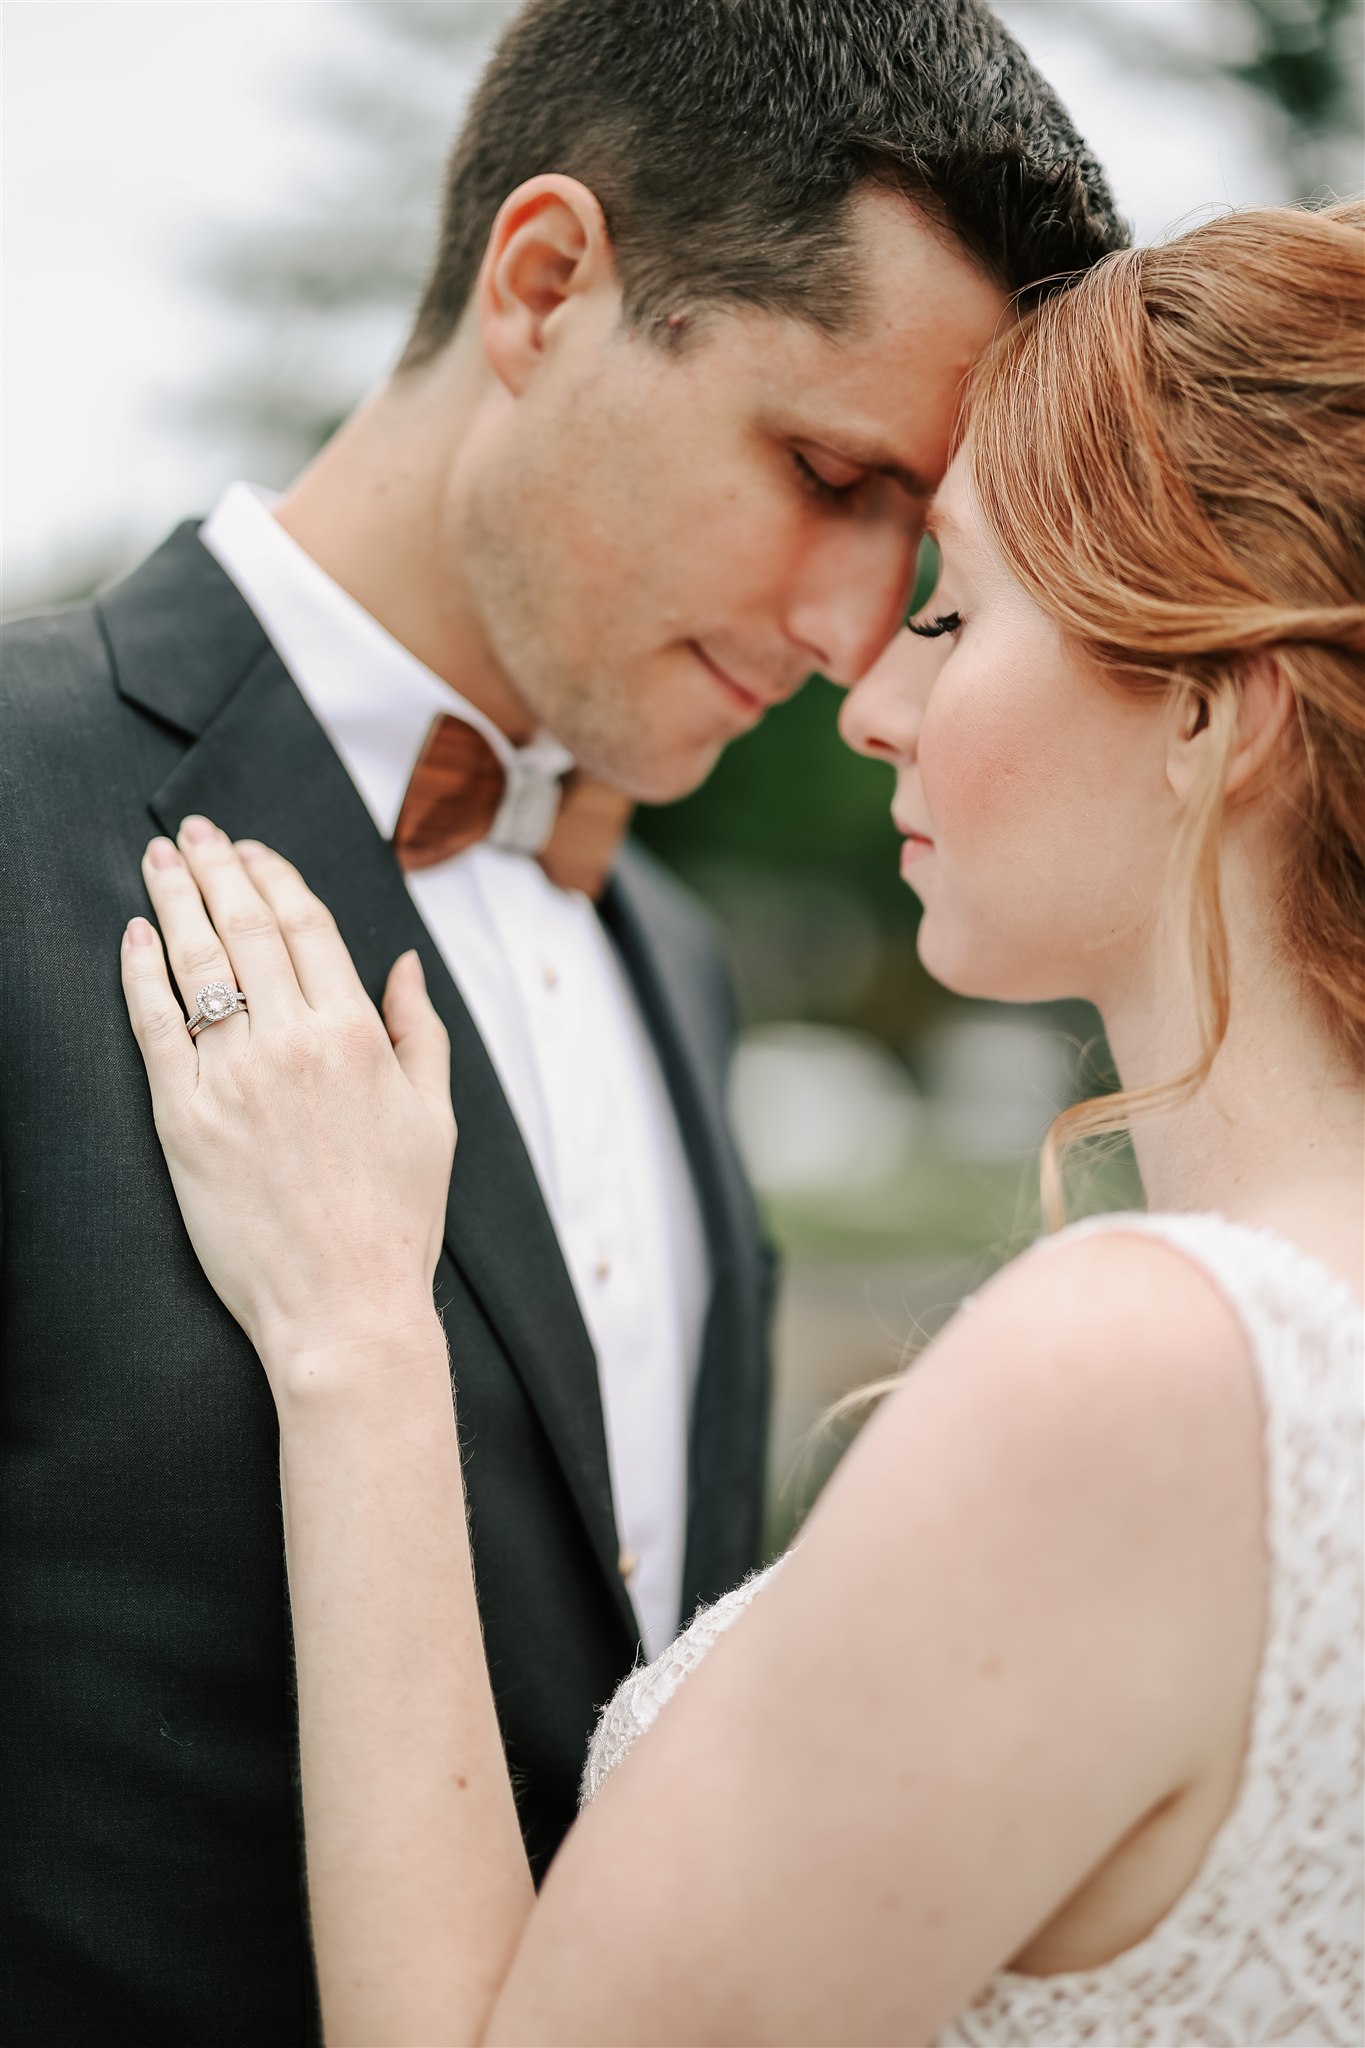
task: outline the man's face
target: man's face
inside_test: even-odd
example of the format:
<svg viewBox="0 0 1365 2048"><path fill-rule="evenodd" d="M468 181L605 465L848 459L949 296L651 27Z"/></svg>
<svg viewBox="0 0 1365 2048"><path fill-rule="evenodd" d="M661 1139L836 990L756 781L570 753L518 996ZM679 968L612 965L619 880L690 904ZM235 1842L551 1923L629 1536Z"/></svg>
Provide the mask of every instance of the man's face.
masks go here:
<svg viewBox="0 0 1365 2048"><path fill-rule="evenodd" d="M567 302L546 358L516 397L498 390L468 448L459 482L458 543L488 653L526 709L569 747L581 765L644 801L671 801L699 785L725 746L818 669L842 684L857 681L890 640L906 609L928 499L944 471L960 382L1001 321L1005 297L956 246L930 231L900 198L870 190L855 201L853 230L865 268L867 304L855 327L835 342L804 322L745 309L708 316L697 335L673 351L623 327L615 288Z"/></svg>

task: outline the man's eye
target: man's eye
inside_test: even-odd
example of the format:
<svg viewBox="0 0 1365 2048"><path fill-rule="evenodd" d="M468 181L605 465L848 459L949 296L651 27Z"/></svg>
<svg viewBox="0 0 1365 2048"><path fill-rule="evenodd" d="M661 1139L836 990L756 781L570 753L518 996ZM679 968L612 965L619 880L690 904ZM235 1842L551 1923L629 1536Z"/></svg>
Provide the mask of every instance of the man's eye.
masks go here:
<svg viewBox="0 0 1365 2048"><path fill-rule="evenodd" d="M817 496L832 502L846 500L863 482L863 474L860 470L838 475L837 479L822 473L800 450L793 450L793 458L804 486Z"/></svg>
<svg viewBox="0 0 1365 2048"><path fill-rule="evenodd" d="M920 622L913 619L907 619L906 624L912 633L925 638L934 638L955 633L959 630L963 622L959 613L952 611L938 616L927 622Z"/></svg>

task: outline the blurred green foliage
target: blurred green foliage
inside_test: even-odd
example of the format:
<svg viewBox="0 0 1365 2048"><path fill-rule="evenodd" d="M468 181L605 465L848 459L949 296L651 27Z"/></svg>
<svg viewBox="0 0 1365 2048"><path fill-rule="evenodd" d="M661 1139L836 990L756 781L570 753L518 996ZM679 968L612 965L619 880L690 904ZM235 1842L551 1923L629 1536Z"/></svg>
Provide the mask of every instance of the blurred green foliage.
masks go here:
<svg viewBox="0 0 1365 2048"><path fill-rule="evenodd" d="M769 713L762 725L730 746L703 787L680 803L637 811L635 829L644 842L718 907L734 938L735 967L747 1016L760 1021L779 1016L854 1023L894 1045L953 1001L919 970L913 946L919 908L899 876L900 839L889 819L895 774L885 765L859 757L841 743L836 726L844 691L817 675L793 699ZM764 974L783 920L774 930L773 904L797 907L809 950L808 973ZM940 556L928 535L921 545L908 616L925 605L937 582ZM821 930L857 940L862 965L853 973L834 971Z"/></svg>
<svg viewBox="0 0 1365 2048"><path fill-rule="evenodd" d="M841 1191L836 1205L825 1198L767 1197L764 1207L771 1230L790 1255L804 1259L897 1259L911 1246L924 1255L981 1257L988 1271L1035 1240L1044 1228L1038 1191L1038 1156L969 1161L941 1144L922 1140L896 1180L867 1190ZM1130 1145L1117 1140L1093 1147L1070 1175L1069 1210L1075 1214L1143 1207L1143 1195Z"/></svg>
<svg viewBox="0 0 1365 2048"><path fill-rule="evenodd" d="M838 739L837 720L844 691L816 675L794 699L768 714L761 726L729 747L708 782L692 796L670 806L637 813L639 835L668 862L704 884L709 866L738 864L790 878L816 871L826 881L845 881L880 909L904 907L905 891L897 872L898 837L888 818L893 779L886 768L853 755ZM907 617L918 611L932 594L939 572L939 552L931 536L922 541Z"/></svg>
<svg viewBox="0 0 1365 2048"><path fill-rule="evenodd" d="M888 815L894 778L885 766L858 758L839 741L836 721L844 692L817 676L793 699L768 714L762 726L731 744L706 783L696 793L668 807L637 812L638 832L669 863L703 883L714 866L736 865L795 881L814 873L826 881L844 880L880 906L903 904L904 888L895 869L900 842Z"/></svg>

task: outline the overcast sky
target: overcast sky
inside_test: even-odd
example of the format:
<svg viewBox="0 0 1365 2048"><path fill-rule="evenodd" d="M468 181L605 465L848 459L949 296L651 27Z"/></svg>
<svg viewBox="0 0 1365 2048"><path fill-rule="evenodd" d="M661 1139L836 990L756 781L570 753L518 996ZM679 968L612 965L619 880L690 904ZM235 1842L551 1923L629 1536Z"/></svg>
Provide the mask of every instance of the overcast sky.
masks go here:
<svg viewBox="0 0 1365 2048"><path fill-rule="evenodd" d="M348 0L4 0L3 557L7 602L45 585L56 563L113 553L133 560L185 513L206 510L232 465L231 450L209 444L180 417L180 401L212 384L223 313L186 283L187 256L231 224L262 218L318 175L320 157L338 146L300 106L300 91L318 64L365 63L366 33ZM1108 0L1001 7L1107 165L1122 208L1146 240L1199 206L1272 202L1285 196L1241 96L1131 76L1108 55L1085 15ZM372 375L381 375L400 335L378 337ZM1206 0L1145 0L1191 19Z"/></svg>

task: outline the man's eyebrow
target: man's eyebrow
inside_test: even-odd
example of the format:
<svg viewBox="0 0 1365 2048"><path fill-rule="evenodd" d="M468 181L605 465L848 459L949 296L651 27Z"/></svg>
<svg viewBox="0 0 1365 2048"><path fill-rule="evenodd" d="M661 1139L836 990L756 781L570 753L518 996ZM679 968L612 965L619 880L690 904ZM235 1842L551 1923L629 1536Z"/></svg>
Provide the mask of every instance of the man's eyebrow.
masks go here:
<svg viewBox="0 0 1365 2048"><path fill-rule="evenodd" d="M932 498L936 486L924 480L918 473L898 462L872 459L863 464L873 473L883 475L895 482L909 495L918 500L926 501ZM860 456L851 458L862 461Z"/></svg>

